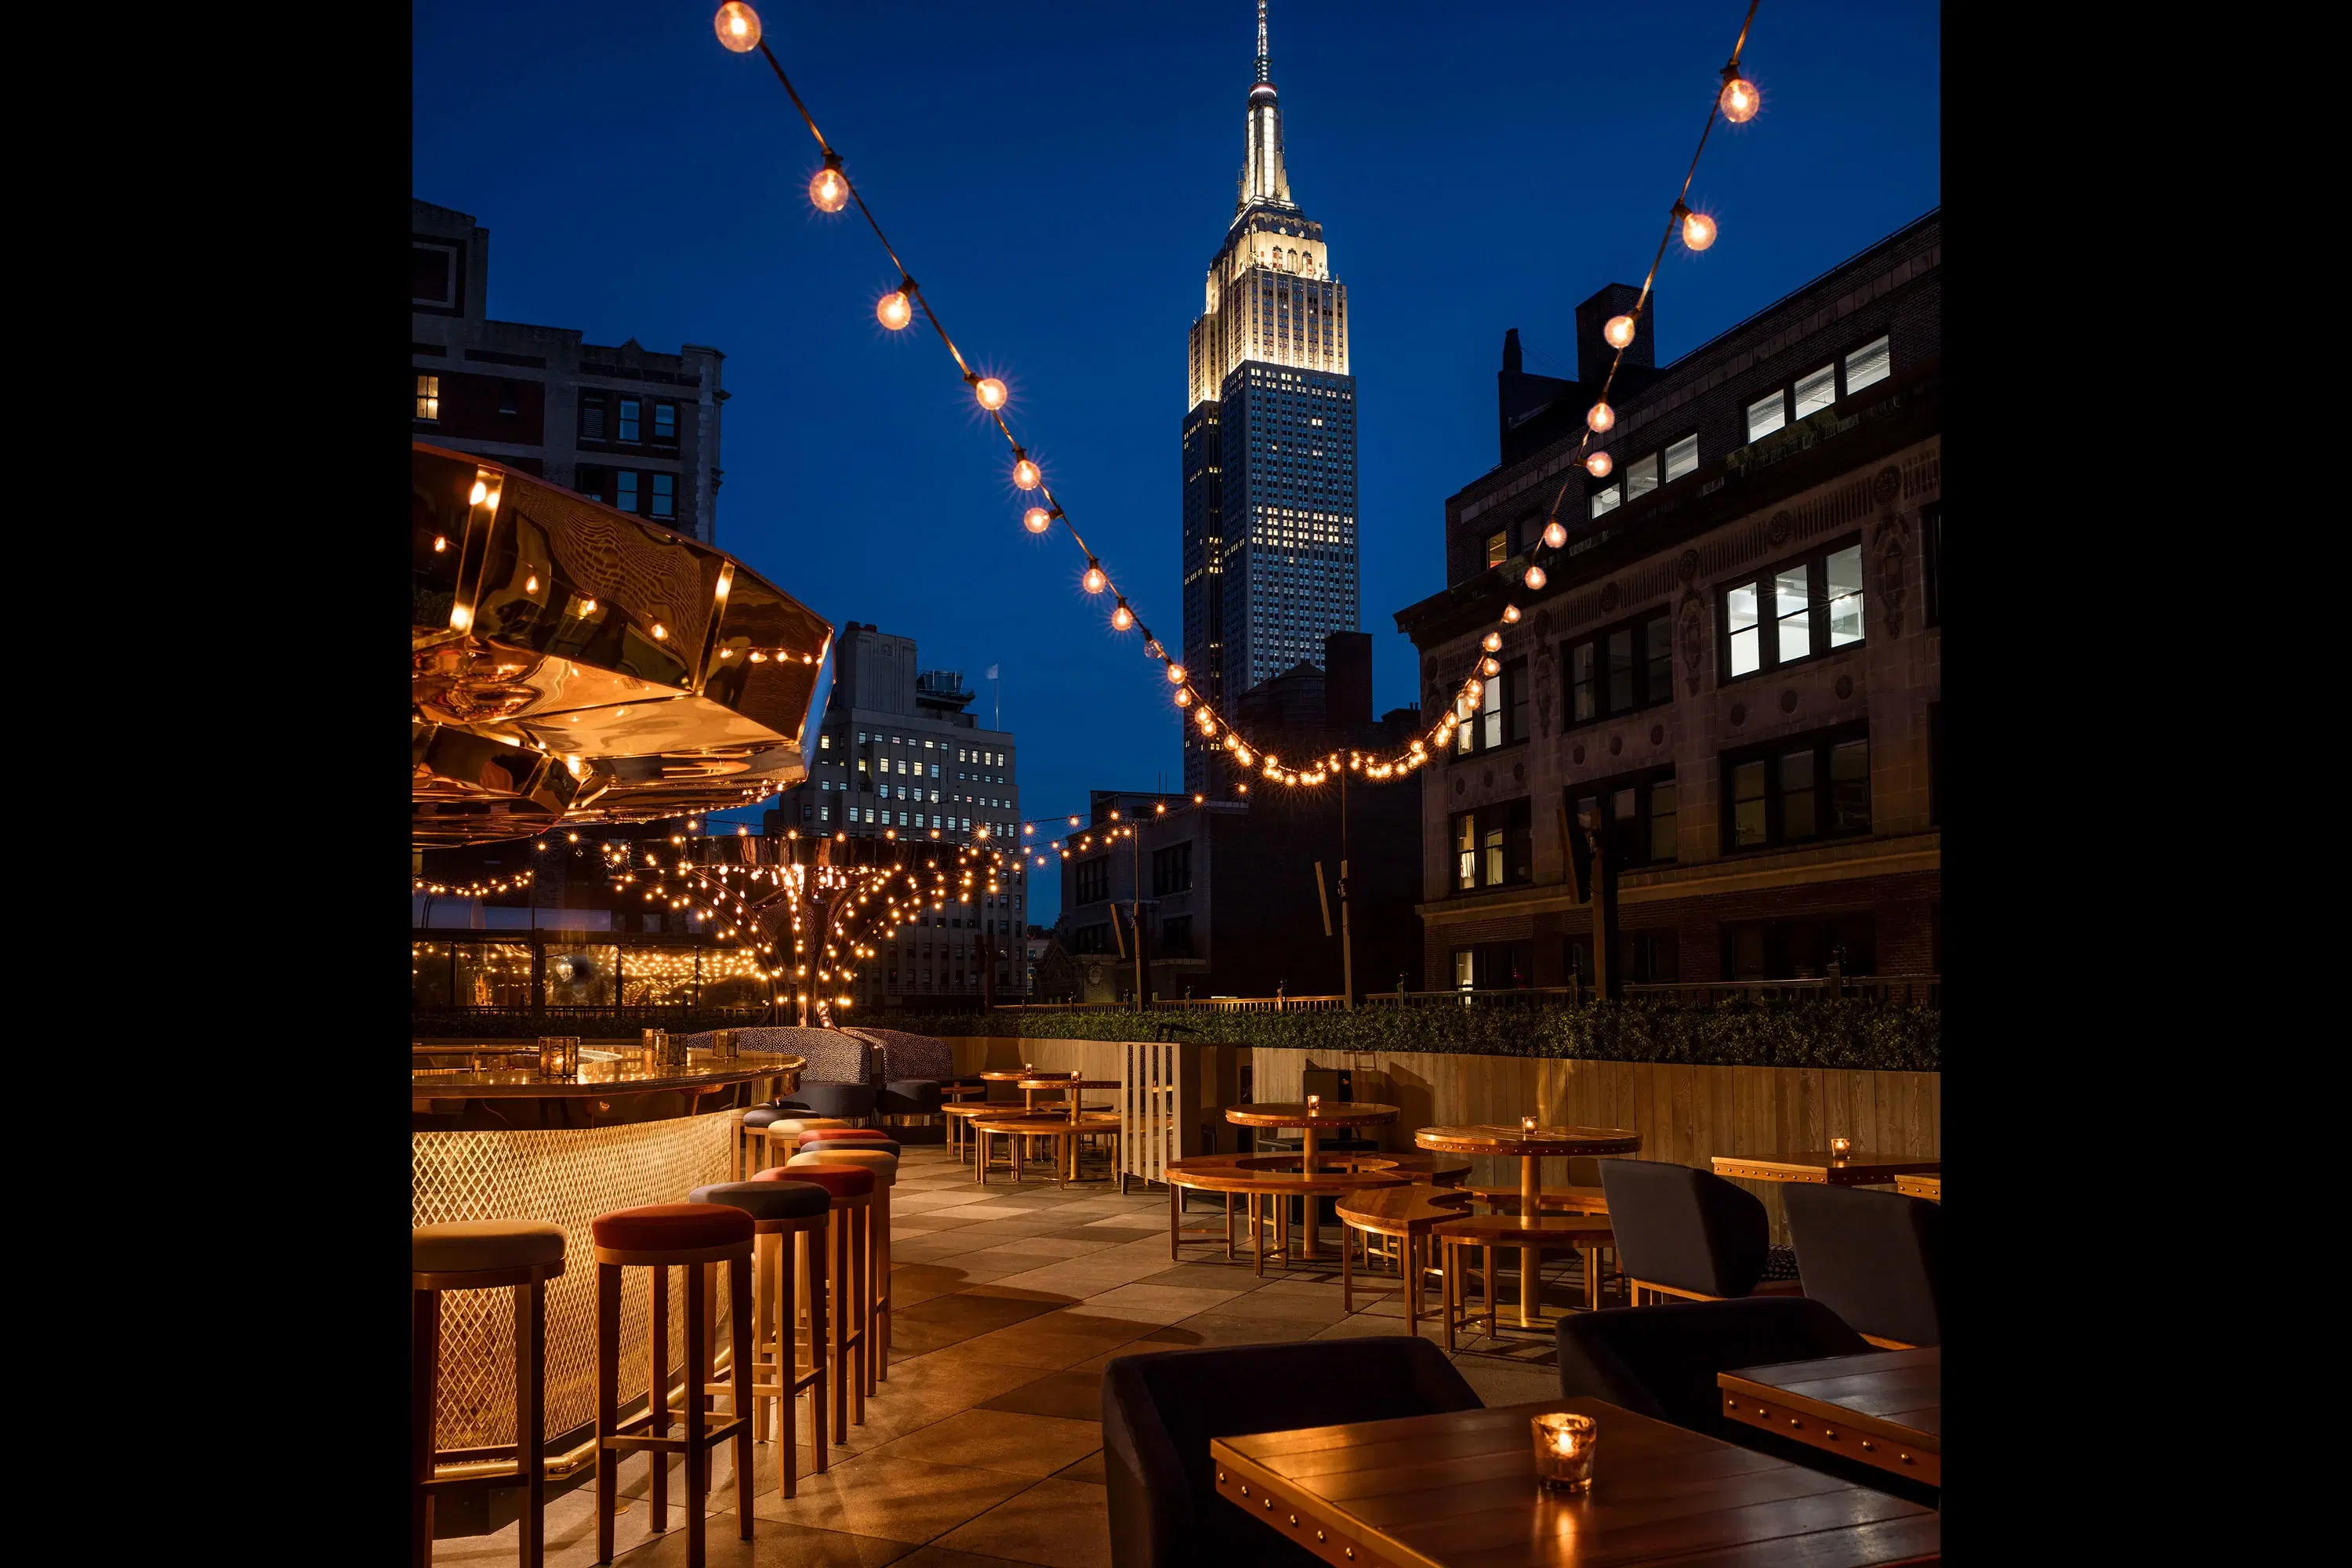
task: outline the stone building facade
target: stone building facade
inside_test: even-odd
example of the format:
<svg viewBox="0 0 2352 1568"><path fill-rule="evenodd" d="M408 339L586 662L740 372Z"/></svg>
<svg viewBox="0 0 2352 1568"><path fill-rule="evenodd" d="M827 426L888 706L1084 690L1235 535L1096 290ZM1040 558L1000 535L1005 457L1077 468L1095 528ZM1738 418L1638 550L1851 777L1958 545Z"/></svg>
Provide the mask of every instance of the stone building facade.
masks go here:
<svg viewBox="0 0 2352 1568"><path fill-rule="evenodd" d="M1430 984L1548 985L1591 974L1592 906L1577 899L1568 862L1570 813L1589 813L1605 830L1621 871L1621 979L1633 984L1785 978L1824 973L1917 976L1940 971L1940 216L1934 211L1671 364L1618 379L1607 477L1590 476L1574 447L1609 364L1597 326L1633 295L1619 284L1595 296L1574 382L1521 374L1513 333L1500 382L1504 463L1446 501L1448 588L1396 616L1421 652L1424 701L1446 702L1477 662L1507 604L1522 618L1501 628L1500 671L1422 786L1424 959ZM1570 538L1535 592L1524 581L1555 499Z"/></svg>
<svg viewBox="0 0 2352 1568"><path fill-rule="evenodd" d="M436 445L483 456L715 544L721 405L730 395L720 386L721 352L707 345L684 344L676 355L645 349L633 339L613 347L585 343L580 331L488 319L488 232L470 216L429 203L412 201L412 373L415 384L413 435Z"/></svg>

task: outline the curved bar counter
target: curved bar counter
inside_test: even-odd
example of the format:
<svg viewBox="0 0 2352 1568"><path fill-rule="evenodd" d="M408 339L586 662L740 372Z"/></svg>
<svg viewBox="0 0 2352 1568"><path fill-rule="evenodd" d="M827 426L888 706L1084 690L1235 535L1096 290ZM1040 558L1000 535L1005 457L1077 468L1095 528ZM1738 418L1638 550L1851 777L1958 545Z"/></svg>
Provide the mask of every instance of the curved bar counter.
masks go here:
<svg viewBox="0 0 2352 1568"><path fill-rule="evenodd" d="M802 1057L747 1051L733 1059L691 1051L688 1067L645 1068L634 1041L584 1061L570 1079L542 1079L531 1069L423 1068L412 1070L413 1225L488 1219L530 1219L557 1224L566 1234L565 1269L546 1289L545 1429L555 1450L586 1449L590 1457L574 1465L570 1451L551 1459L551 1479L592 1464L594 1383L594 1284L589 1226L598 1215L625 1206L683 1202L693 1187L729 1179L734 1111L791 1094L807 1063ZM455 1292L444 1298L437 1439L445 1473L469 1450L514 1442L512 1302L507 1290ZM644 1399L650 1370L648 1290L639 1284L625 1295L620 1384L624 1399ZM683 1318L673 1306L671 1367L683 1368Z"/></svg>

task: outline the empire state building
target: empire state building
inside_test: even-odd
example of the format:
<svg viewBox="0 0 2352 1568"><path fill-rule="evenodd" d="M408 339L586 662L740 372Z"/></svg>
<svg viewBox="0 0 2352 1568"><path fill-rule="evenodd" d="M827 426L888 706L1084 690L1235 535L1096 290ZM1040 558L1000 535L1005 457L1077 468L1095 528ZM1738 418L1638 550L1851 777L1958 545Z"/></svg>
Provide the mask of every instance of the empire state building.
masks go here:
<svg viewBox="0 0 2352 1568"><path fill-rule="evenodd" d="M1258 0L1255 74L1247 102L1247 143L1234 216L1207 271L1203 311L1191 327L1188 406L1182 426L1184 620L1183 662L1196 687L1223 712L1240 693L1305 661L1319 661L1326 633L1359 629L1355 384L1349 372L1346 288L1333 277L1322 228L1293 199L1286 172L1277 93L1271 78L1265 0ZM1185 788L1209 788L1213 745L1185 725Z"/></svg>

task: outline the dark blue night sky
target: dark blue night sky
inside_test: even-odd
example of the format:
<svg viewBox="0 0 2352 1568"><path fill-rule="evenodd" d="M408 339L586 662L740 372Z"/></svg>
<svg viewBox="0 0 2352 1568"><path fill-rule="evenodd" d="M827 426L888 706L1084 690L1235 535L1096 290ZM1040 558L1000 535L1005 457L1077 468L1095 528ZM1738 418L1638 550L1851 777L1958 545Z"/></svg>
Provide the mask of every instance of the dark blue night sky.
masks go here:
<svg viewBox="0 0 2352 1568"><path fill-rule="evenodd" d="M803 194L820 155L763 61L718 46L711 2L417 0L415 14L414 195L470 213L491 231L489 314L670 352L688 340L727 353L718 542L837 624L855 618L918 638L926 667L964 668L989 710L988 665L1002 665L1003 723L1017 734L1024 808L1034 819L1083 807L1088 787L1173 787L1181 776L1175 714L1159 670L1076 585L1084 563L1064 536L1025 534L1005 451L928 332L885 333L871 307L896 279L856 214L818 216ZM1155 629L1180 637L1180 461L1187 330L1233 209L1254 49L1252 1L910 3L889 6L761 5L768 38L936 308L977 364L1012 385L1011 418L1082 530ZM1294 196L1325 228L1349 300L1359 398L1362 626L1375 636L1378 706L1414 700L1415 656L1391 616L1443 586L1443 500L1496 463L1495 379L1505 329L1520 327L1530 371L1573 374L1573 306L1607 281L1640 282L1739 25L1741 5L1274 0L1270 33ZM1933 4L1764 4L1745 57L1766 109L1748 126L1716 130L1692 193L1722 229L1708 253L1668 252L1654 321L1664 363L1939 203L1939 12ZM1032 918L1051 921L1059 899L1052 877L1036 884Z"/></svg>

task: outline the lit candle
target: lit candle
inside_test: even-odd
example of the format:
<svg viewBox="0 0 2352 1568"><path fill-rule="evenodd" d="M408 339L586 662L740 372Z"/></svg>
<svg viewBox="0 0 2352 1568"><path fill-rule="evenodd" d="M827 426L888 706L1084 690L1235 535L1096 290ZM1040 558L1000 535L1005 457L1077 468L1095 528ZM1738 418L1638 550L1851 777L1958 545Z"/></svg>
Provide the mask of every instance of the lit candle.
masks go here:
<svg viewBox="0 0 2352 1568"><path fill-rule="evenodd" d="M1597 1447L1598 1424L1591 1417L1570 1413L1553 1413L1531 1417L1535 1467L1539 1485L1546 1489L1579 1492L1590 1489Z"/></svg>
<svg viewBox="0 0 2352 1568"><path fill-rule="evenodd" d="M1832 1137L1830 1143L1831 1152L1834 1158L1841 1160L1850 1157L1853 1152L1853 1140L1849 1137Z"/></svg>
<svg viewBox="0 0 2352 1568"><path fill-rule="evenodd" d="M1531 1137L1536 1130L1537 1126L1537 1118L1533 1115L1524 1115L1521 1119L1521 1129L1523 1137Z"/></svg>
<svg viewBox="0 0 2352 1568"><path fill-rule="evenodd" d="M1306 1103L1307 1111L1310 1116L1319 1113L1320 1100L1318 1094L1308 1094Z"/></svg>

